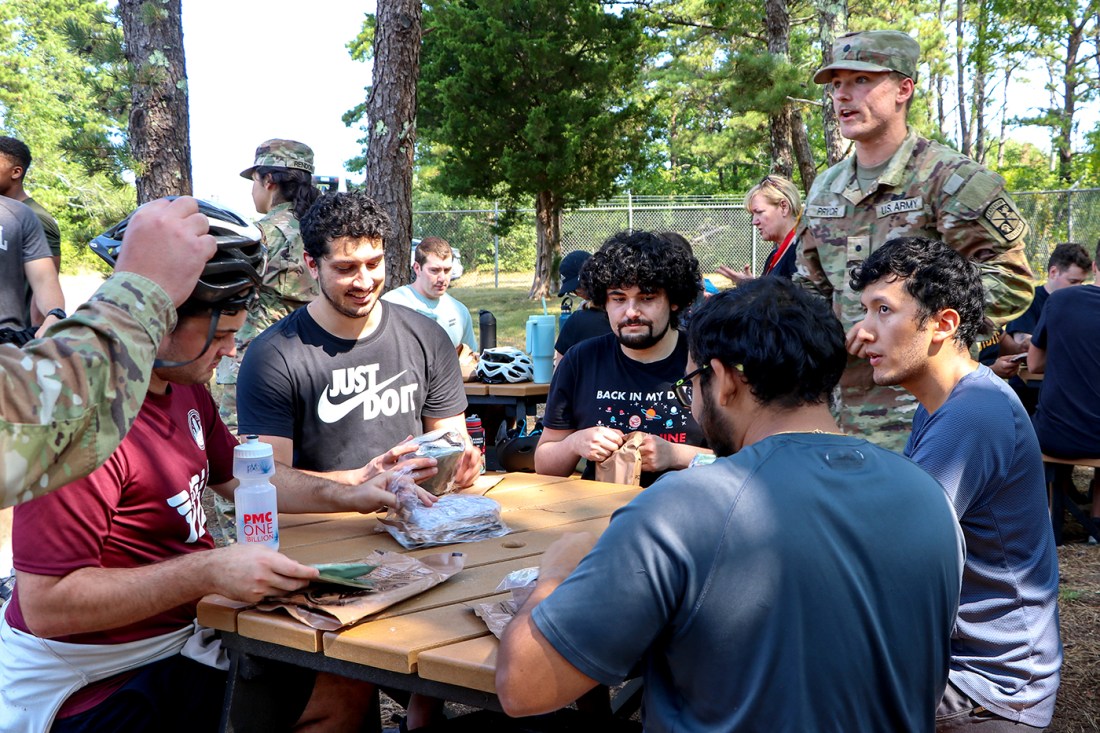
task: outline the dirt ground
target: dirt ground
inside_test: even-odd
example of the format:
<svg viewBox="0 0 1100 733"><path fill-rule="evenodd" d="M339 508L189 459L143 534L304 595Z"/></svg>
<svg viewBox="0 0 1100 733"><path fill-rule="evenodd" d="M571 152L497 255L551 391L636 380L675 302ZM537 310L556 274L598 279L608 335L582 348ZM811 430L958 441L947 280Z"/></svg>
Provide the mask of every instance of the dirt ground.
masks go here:
<svg viewBox="0 0 1100 733"><path fill-rule="evenodd" d="M1100 730L1100 545L1086 544L1084 531L1076 523L1067 521L1065 528L1065 543L1059 548L1060 582L1060 619L1064 653L1061 683L1054 718L1048 730L1052 733L1094 733ZM1075 485L1082 491L1087 489L1091 473L1078 468L1074 474Z"/></svg>

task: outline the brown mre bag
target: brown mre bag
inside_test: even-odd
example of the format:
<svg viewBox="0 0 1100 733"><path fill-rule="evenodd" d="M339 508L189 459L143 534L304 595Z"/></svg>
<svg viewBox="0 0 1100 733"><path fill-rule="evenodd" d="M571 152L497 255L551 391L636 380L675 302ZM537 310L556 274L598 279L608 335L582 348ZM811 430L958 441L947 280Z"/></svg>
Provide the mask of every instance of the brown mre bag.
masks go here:
<svg viewBox="0 0 1100 733"><path fill-rule="evenodd" d="M607 459L597 464L595 470L595 480L605 482L640 486L641 464L640 448L644 439L644 433L636 431L628 434L625 438L623 445Z"/></svg>

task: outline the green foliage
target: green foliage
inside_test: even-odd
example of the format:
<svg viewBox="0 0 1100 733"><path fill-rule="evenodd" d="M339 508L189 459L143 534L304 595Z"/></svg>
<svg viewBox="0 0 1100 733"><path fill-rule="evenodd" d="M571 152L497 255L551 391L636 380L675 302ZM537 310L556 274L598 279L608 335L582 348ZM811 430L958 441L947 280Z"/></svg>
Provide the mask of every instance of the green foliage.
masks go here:
<svg viewBox="0 0 1100 733"><path fill-rule="evenodd" d="M528 297L528 276L502 279L500 288L470 284L465 278L455 283L450 290L451 294L468 308L476 322L479 310L483 309L492 312L496 320L497 346L511 346L522 349L526 348L525 324L528 316L542 312L541 303L533 303ZM560 298L547 298L547 313L555 315L560 315Z"/></svg>
<svg viewBox="0 0 1100 733"><path fill-rule="evenodd" d="M98 259L87 250L86 242L126 214L135 202L134 189L122 182L122 172L128 167L125 141L128 95L120 83L117 62L121 57L121 34L111 21L105 0L6 0L0 4L0 20L11 33L0 36L0 110L3 132L25 141L35 157L27 176L26 188L58 221L62 230L63 268L67 271L83 268L102 269ZM108 61L92 61L91 53L101 48Z"/></svg>
<svg viewBox="0 0 1100 733"><path fill-rule="evenodd" d="M552 181L571 194L562 202L567 206L626 189L640 195L740 193L755 183L772 166L767 116L787 103L799 105L819 170L825 157L818 88L809 78L819 63L817 1L790 0L789 57L768 54L764 35L765 5L708 0L656 0L612 6L568 0L513 2L430 2L426 10L414 208L445 208L441 202L474 196L506 207L530 206L530 195ZM1042 109L1022 123L1047 127L1062 146L1070 129L1063 98L1068 33L1098 12L1100 0L979 0L962 4L966 115L974 136L976 114L984 117L985 163L995 169L1006 75L1016 79L1025 61L1041 59L1053 101L1033 100ZM885 28L907 31L921 43L921 67L909 121L915 131L961 150L957 120L955 4L926 1L864 0L848 4L848 27L853 30ZM1100 130L1088 134L1084 148L1073 152L1068 179L1063 162L1055 177L1044 154L1009 142L1002 171L1014 190L1100 183ZM1095 101L1098 78L1094 62L1098 33L1086 22L1078 58L1089 63L1070 70L1076 109ZM634 68L602 72L615 86L613 102L589 91L595 65L615 53ZM370 19L349 47L355 58L369 59L373 27ZM617 164L610 167L587 162L585 150L593 139ZM591 121L601 114L612 116L644 110L630 126ZM629 24L645 28L641 38L619 32ZM986 80L984 102L974 84L978 74ZM352 123L363 116L359 107L344 118Z"/></svg>
<svg viewBox="0 0 1100 733"><path fill-rule="evenodd" d="M1060 188L1056 172L1051 170L1050 156L1033 145L1010 140L1005 142L1004 153L1004 163L999 168L999 172L1006 180L1008 189L1012 191L1036 191Z"/></svg>
<svg viewBox="0 0 1100 733"><path fill-rule="evenodd" d="M554 191L561 206L593 201L610 195L629 170L642 170L647 162L643 154L649 131L649 115L634 94L645 38L633 12L608 13L600 3L581 0L486 0L477 3L445 2L427 4L419 94L420 104L418 123L420 138L444 145L436 150L439 175L432 179L438 190L451 196L499 197L509 209L527 203L540 191Z"/></svg>
<svg viewBox="0 0 1100 733"><path fill-rule="evenodd" d="M373 59L373 48L378 19L374 13L366 13L362 27L358 35L347 44L350 57L354 60L365 62Z"/></svg>
<svg viewBox="0 0 1100 733"><path fill-rule="evenodd" d="M529 274L535 259L536 242L534 222L530 211L494 210L494 202L475 198L457 198L441 193L431 180L439 175L439 168L429 161L421 163L415 171L412 208L416 213L413 220L413 237L441 236L461 252L464 269L468 273L494 273L495 249L499 250L499 271L507 273L520 272ZM438 149L439 146L422 143L417 149Z"/></svg>

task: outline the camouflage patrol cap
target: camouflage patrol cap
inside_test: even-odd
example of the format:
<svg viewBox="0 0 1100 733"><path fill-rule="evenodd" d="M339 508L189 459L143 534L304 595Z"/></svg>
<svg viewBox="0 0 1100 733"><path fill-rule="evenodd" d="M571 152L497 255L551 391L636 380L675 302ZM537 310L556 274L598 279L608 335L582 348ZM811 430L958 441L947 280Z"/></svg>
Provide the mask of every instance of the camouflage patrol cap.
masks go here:
<svg viewBox="0 0 1100 733"><path fill-rule="evenodd" d="M255 151L255 159L253 165L240 173L241 177L251 179L254 170L259 167L277 167L303 170L311 174L314 172L314 155L312 149L307 145L297 141L285 139L270 139L260 144Z"/></svg>
<svg viewBox="0 0 1100 733"><path fill-rule="evenodd" d="M828 83L834 70L881 72L895 71L915 81L920 50L919 43L904 32L888 30L878 30L847 33L837 38L833 47L833 62L817 71L812 80L819 84Z"/></svg>

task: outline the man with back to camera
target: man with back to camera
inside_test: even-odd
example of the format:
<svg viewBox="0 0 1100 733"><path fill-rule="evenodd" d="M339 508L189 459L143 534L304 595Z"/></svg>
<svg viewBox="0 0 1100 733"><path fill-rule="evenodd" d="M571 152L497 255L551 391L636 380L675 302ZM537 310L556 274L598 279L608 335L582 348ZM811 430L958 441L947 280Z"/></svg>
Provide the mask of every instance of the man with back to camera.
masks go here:
<svg viewBox="0 0 1100 733"><path fill-rule="evenodd" d="M200 645L193 625L196 601L214 591L246 603L301 588L318 575L316 570L260 546L237 545L215 549L207 530L200 497L207 486L231 496L234 438L219 418L213 399L204 387L221 356L233 353L235 336L256 293L264 257L257 228L240 225L224 212L207 209L220 249L187 302L180 307L178 324L162 341L147 396L132 430L102 468L42 499L15 508L17 584L0 629L0 728L7 730L209 730L217 726L226 676L194 653ZM282 511L372 511L395 504L386 473L361 486L349 487L287 469L274 476ZM369 708L368 685L327 675L308 680L287 719L294 720L310 698L302 721L351 728ZM114 265L118 231L114 229L97 239L97 252Z"/></svg>
<svg viewBox="0 0 1100 733"><path fill-rule="evenodd" d="M22 202L32 210L42 226L55 271L60 272L61 256L60 230L56 220L36 201L26 192L23 185L26 174L32 162L31 151L25 143L13 137L0 136L0 195ZM28 286L27 293L28 300L26 318L28 324L40 324L44 322L48 311L40 309L31 297L31 292Z"/></svg>
<svg viewBox="0 0 1100 733"><path fill-rule="evenodd" d="M1047 455L1063 458L1100 457L1100 401L1097 397L1100 387L1100 287L1097 264L1093 261L1090 268L1094 282L1081 288L1061 288L1047 300L1029 341L1027 363L1029 371L1045 375L1037 408L1032 418L1041 449ZM1100 487L1096 469L1092 483L1091 519L1100 528ZM1056 480L1073 480L1065 475L1072 466L1056 466ZM1096 252L1100 259L1100 243Z"/></svg>
<svg viewBox="0 0 1100 733"><path fill-rule="evenodd" d="M12 198L0 195L0 303L0 332L20 332L33 326L26 336L43 334L45 329L66 317L64 297L42 226L31 208ZM29 292L36 306L43 309L44 319L37 322L30 321ZM2 339L21 341L16 337ZM0 153L0 161L6 157Z"/></svg>
<svg viewBox="0 0 1100 733"><path fill-rule="evenodd" d="M453 254L447 241L439 237L426 237L416 246L413 267L415 278L414 282L384 293L382 300L409 308L435 321L446 331L456 350L464 344L474 352L479 347L475 341L471 314L465 305L448 293L453 262Z"/></svg>
<svg viewBox="0 0 1100 733"><path fill-rule="evenodd" d="M920 46L905 33L884 30L849 33L835 39L833 63L818 70L813 81L828 86L842 135L854 143L855 154L818 175L808 195L798 238L799 271L794 278L830 299L847 333L852 356L840 386L838 410L841 427L895 450L903 449L916 403L901 389L876 387L864 355L855 350L855 327L862 316L858 295L848 287L849 272L889 238L910 235L938 238L980 266L987 294L986 316L998 327L1022 313L1033 294L1033 278L1023 251L1029 230L998 175L953 150L919 136L907 126L907 116L914 92Z"/></svg>
<svg viewBox="0 0 1100 733"><path fill-rule="evenodd" d="M554 364L555 368L572 346L581 341L610 333L611 329L606 310L596 307L590 302L587 292L580 283L580 276L584 266L591 257L590 253L582 251L573 251L564 257L560 266L561 285L558 296L563 297L574 292L583 302L562 324L555 345Z"/></svg>
<svg viewBox="0 0 1100 733"><path fill-rule="evenodd" d="M147 204L135 216L126 238L136 244L120 257L116 271L76 313L50 329L47 337L20 347L0 343L0 458L4 459L0 503L7 506L29 500L88 474L107 459L125 434L143 402L155 351L162 335L175 324L175 305L185 301L216 245L194 199L184 196L173 201L159 200Z"/></svg>
<svg viewBox="0 0 1100 733"><path fill-rule="evenodd" d="M982 731L1039 730L1048 725L1053 713L1062 659L1058 617L1058 563L1047 505L1045 478L1038 441L1024 408L1005 382L969 356L982 327L985 302L979 267L943 243L920 237L905 237L887 242L854 271L851 284L867 311L855 335L873 367L876 384L904 387L919 401L905 454L942 483L962 527L966 542L966 557L956 631L952 637L950 683L937 710L937 730L945 732L980 726Z"/></svg>
<svg viewBox="0 0 1100 733"><path fill-rule="evenodd" d="M385 275L383 240L389 230L389 216L362 191L322 195L300 222L306 263L322 294L273 325L253 341L243 361L238 384L238 414L241 433L255 433L273 446L276 461L344 483L359 484L380 470L392 469L407 450L407 437L445 428L466 436L464 412L467 404L457 355L444 330L422 315L380 301ZM458 487L470 486L479 474L481 454L468 441L456 480Z"/></svg>
<svg viewBox="0 0 1100 733"><path fill-rule="evenodd" d="M575 345L555 369L547 399L543 431L535 453L536 473L569 476L581 457L588 461L583 477L593 479L596 463L606 460L623 444L625 434L638 430L646 434L641 449L641 486L647 486L663 471L685 468L696 454L705 451L702 433L690 412L682 409L670 387L683 374L688 345L678 329L680 315L693 305L701 290L700 268L686 241L648 232L623 232L612 236L583 267L581 284L597 307L605 307L613 332Z"/></svg>
<svg viewBox="0 0 1100 733"><path fill-rule="evenodd" d="M568 534L544 553L535 591L504 632L497 658L496 689L506 713L523 716L558 708L597 683L617 683L641 663L646 731L860 731L929 730L946 681L950 636L956 613L963 549L961 533L940 485L909 461L864 440L838 433L827 403L846 362L844 333L825 303L781 278L761 278L714 296L698 307L689 325L687 374L676 385L719 458L713 464L664 475L616 514L593 549L590 535Z"/></svg>
<svg viewBox="0 0 1100 733"><path fill-rule="evenodd" d="M1050 254L1047 265L1048 280L1045 284L1036 288L1034 298L1025 313L1007 325L999 344L999 356L990 367L998 376L1009 379L1009 384L1020 398L1030 416L1034 413L1038 403L1040 387L1038 382L1024 382L1017 373L1023 355L1027 354L1031 339L1050 294L1060 289L1083 284L1092 270L1092 260L1083 246L1075 243L1060 243Z"/></svg>

